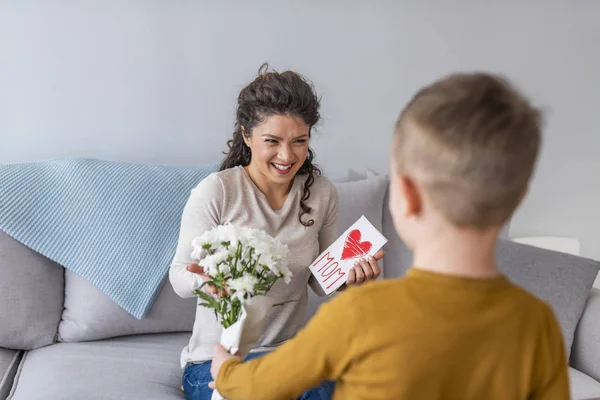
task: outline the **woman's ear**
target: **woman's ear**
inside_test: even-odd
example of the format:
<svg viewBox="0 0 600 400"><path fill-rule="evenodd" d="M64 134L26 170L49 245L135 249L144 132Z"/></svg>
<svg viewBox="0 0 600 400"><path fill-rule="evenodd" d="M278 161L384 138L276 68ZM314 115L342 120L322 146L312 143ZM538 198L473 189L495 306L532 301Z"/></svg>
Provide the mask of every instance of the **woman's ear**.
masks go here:
<svg viewBox="0 0 600 400"><path fill-rule="evenodd" d="M249 138L248 138L244 127L242 126L240 126L240 129L243 140L247 147L250 147L250 142Z"/></svg>

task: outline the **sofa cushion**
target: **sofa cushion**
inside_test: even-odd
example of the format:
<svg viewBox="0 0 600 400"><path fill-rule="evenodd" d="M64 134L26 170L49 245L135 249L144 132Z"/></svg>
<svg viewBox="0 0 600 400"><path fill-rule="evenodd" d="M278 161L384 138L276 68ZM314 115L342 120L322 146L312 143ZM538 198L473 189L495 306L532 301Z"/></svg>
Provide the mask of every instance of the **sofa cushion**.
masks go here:
<svg viewBox="0 0 600 400"><path fill-rule="evenodd" d="M334 182L338 194L339 204L339 211L337 228L340 234L347 229L363 215L367 218L376 229L383 233L382 223L383 219L382 214L383 210L382 206L388 184L386 176L379 176L369 175L367 178L358 180L339 182ZM330 297L320 297L310 290L309 294L307 318L310 318L321 304ZM384 266L383 259L379 264L383 272Z"/></svg>
<svg viewBox="0 0 600 400"><path fill-rule="evenodd" d="M569 375L571 398L573 400L579 400L600 398L600 383L587 375L573 368L569 368Z"/></svg>
<svg viewBox="0 0 600 400"><path fill-rule="evenodd" d="M13 385L13 381L17 371L22 354L22 351L11 350L9 349L0 348L0 399L4 399L8 396Z"/></svg>
<svg viewBox="0 0 600 400"><path fill-rule="evenodd" d="M179 356L182 349L189 342L190 333L176 333L174 334L139 335L92 342L74 343L61 343L28 352L25 357L11 400L59 399L63 400L126 399L185 399L181 386L182 371L179 364Z"/></svg>
<svg viewBox="0 0 600 400"><path fill-rule="evenodd" d="M347 180L352 181L357 181L372 177L386 177L386 184L385 193L382 206L382 233L389 241L383 246L386 253L386 257L382 260L386 265L384 273L381 277L388 278L395 278L403 276L411 266L412 260L412 252L404 243L398 235L393 224L393 220L389 206L389 175L383 175L371 170L367 170L364 174L351 169L348 172Z"/></svg>
<svg viewBox="0 0 600 400"><path fill-rule="evenodd" d="M356 181L338 182L333 182L338 192L339 203L338 232L342 233L347 229L363 215L380 231L382 231L383 207L382 207L387 190L388 182L387 177L376 175L368 175L366 179Z"/></svg>
<svg viewBox="0 0 600 400"><path fill-rule="evenodd" d="M148 333L191 332L194 321L197 300L193 298L181 299L173 290L170 284L166 281L159 293L156 300L148 314L140 321L128 313L111 300L108 296L85 279L66 269L65 276L65 302L63 315L59 327L59 340L65 342L85 341L102 339L120 336Z"/></svg>
<svg viewBox="0 0 600 400"><path fill-rule="evenodd" d="M499 240L496 257L500 270L506 274L509 279L538 297L546 301L551 305L561 327L568 357L570 353L576 327L582 315L591 288L600 267L600 263L595 261L572 255L521 244L505 240Z"/></svg>
<svg viewBox="0 0 600 400"><path fill-rule="evenodd" d="M577 327L573 343L570 362L573 367L581 371L595 379L600 381L600 288L594 287L591 290L582 316Z"/></svg>
<svg viewBox="0 0 600 400"><path fill-rule="evenodd" d="M61 316L63 307L64 283L64 268L42 256L0 231L0 347L15 349L33 349L53 343Z"/></svg>

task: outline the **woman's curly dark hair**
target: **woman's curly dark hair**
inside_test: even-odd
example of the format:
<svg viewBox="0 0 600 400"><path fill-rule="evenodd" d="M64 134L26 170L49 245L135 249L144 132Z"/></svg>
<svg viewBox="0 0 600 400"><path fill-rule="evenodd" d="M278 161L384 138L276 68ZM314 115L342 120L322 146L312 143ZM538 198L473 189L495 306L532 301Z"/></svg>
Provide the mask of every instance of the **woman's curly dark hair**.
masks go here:
<svg viewBox="0 0 600 400"><path fill-rule="evenodd" d="M319 110L320 102L311 83L304 77L294 71L276 72L268 72L268 64L264 63L258 71L258 77L241 91L238 97L235 127L232 139L227 142L229 149L220 167L220 171L237 166L247 166L251 159L251 152L244 142L243 133L250 138L253 128L263 121L265 117L276 115L288 115L301 118L309 127L309 138L312 134L312 129L320 118ZM304 214L309 214L312 210L305 202L310 196L310 187L313 183L316 175L321 175L321 170L313 164L314 152L309 148L307 157L297 174L308 174L300 202L301 209L298 216L300 223L307 227L314 225L314 220L303 221Z"/></svg>

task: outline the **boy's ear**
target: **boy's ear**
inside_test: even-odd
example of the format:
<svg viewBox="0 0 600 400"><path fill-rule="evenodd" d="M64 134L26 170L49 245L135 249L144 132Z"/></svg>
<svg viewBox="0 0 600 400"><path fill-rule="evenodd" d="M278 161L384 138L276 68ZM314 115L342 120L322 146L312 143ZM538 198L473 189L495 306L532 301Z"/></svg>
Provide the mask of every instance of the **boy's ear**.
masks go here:
<svg viewBox="0 0 600 400"><path fill-rule="evenodd" d="M398 176L400 190L404 199L404 208L403 213L405 217L413 216L421 212L422 204L422 199L418 189L414 181L406 176Z"/></svg>
<svg viewBox="0 0 600 400"><path fill-rule="evenodd" d="M529 191L529 186L527 186L524 190L522 194L521 195L519 202L519 206L521 205L527 196L527 195Z"/></svg>

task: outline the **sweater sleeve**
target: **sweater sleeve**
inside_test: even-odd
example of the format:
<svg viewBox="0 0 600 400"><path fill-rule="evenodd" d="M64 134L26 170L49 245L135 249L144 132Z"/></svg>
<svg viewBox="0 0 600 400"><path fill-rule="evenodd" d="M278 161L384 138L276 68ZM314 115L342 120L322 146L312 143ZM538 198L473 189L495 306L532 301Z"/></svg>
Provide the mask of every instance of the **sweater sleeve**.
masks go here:
<svg viewBox="0 0 600 400"><path fill-rule="evenodd" d="M353 291L349 291L322 305L316 315L296 337L290 340L268 355L243 363L238 360L229 360L221 366L216 382L218 391L225 397L232 400L241 399L245 400L284 399L297 398L306 390L317 385L325 380L335 380L348 368L356 353L355 338L360 336L357 329L360 316L352 313Z"/></svg>
<svg viewBox="0 0 600 400"><path fill-rule="evenodd" d="M539 337L535 364L533 392L530 398L537 400L562 400L570 398L567 361L566 356L566 351L560 328L553 312L549 305L544 304L544 315Z"/></svg>
<svg viewBox="0 0 600 400"><path fill-rule="evenodd" d="M325 220L319 232L319 253L324 251L338 238L338 231L337 226L339 210L339 203L337 191L335 187L332 183L329 183L330 187L330 191L327 202L327 211L325 215ZM320 285L311 273L308 284L318 296L322 297L327 296Z"/></svg>
<svg viewBox="0 0 600 400"><path fill-rule="evenodd" d="M339 203L337 191L333 183L330 183L330 191L329 200L327 205L328 207L324 223L319 233L319 247L321 253L326 249L337 239L338 235L337 225L339 210Z"/></svg>
<svg viewBox="0 0 600 400"><path fill-rule="evenodd" d="M219 224L224 195L223 184L216 174L212 174L204 179L193 189L183 210L177 248L169 270L169 280L175 292L181 297L194 297L194 292L202 283L202 279L196 274L187 271L186 266L195 262L191 257L192 249L192 240L196 237L211 229Z"/></svg>

